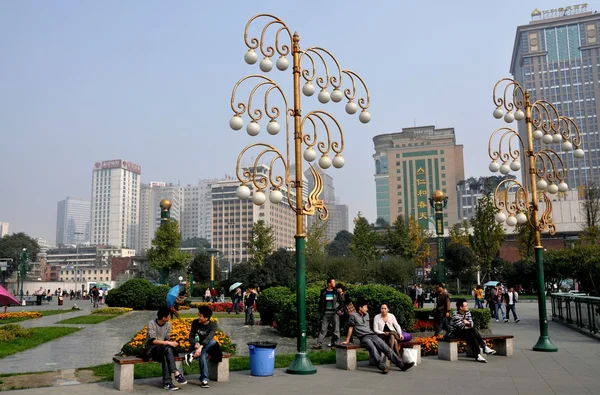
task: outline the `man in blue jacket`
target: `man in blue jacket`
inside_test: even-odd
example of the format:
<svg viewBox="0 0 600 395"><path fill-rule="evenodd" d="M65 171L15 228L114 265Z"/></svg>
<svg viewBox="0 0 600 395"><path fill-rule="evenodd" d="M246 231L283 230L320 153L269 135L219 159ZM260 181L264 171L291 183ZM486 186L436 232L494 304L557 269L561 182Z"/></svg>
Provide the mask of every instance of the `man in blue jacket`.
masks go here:
<svg viewBox="0 0 600 395"><path fill-rule="evenodd" d="M336 282L334 278L329 278L327 281L327 287L321 291L319 302L319 307L322 319L322 323L321 330L317 339L317 343L313 347L313 349L321 349L323 340L327 334L328 329L330 325L333 327L333 332L331 341L328 345L328 347L333 347L340 339L339 319L338 312L340 303L338 293L336 289Z"/></svg>

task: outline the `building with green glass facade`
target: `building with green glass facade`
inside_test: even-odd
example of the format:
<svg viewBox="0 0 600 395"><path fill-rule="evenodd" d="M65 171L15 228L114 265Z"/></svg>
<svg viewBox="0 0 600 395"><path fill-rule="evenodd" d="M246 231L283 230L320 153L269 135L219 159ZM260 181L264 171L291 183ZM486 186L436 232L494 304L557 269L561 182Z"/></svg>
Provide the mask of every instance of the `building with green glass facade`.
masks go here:
<svg viewBox="0 0 600 395"><path fill-rule="evenodd" d="M530 24L517 27L510 69L514 79L529 92L533 101L543 99L552 103L560 114L574 119L580 128L585 154L584 158L575 160L572 152L561 152L558 143L554 146L564 162L566 171L566 181L572 189L592 183L600 185L600 139L597 116L599 112L600 86L600 40L598 36L600 14L588 10L586 4L544 11L534 10ZM519 133L524 137L526 133L524 120L518 124ZM528 169L523 165L522 171Z"/></svg>
<svg viewBox="0 0 600 395"><path fill-rule="evenodd" d="M456 145L455 132L453 128L436 129L433 125L420 127L403 128L402 132L375 136L373 140L375 149L374 155L377 211L377 215L392 224L400 214L405 218L412 216L418 219L420 225L425 229L433 228L433 209L429 204L428 199L435 190L442 190L449 198L449 207L456 207L456 183L464 178L463 145ZM444 215L446 229L458 221L458 210L448 208Z"/></svg>

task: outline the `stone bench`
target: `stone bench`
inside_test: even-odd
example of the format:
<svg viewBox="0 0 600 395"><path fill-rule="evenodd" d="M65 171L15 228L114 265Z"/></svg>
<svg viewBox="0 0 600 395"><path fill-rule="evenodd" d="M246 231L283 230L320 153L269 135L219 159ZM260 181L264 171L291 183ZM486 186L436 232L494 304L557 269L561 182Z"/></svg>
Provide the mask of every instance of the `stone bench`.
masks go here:
<svg viewBox="0 0 600 395"><path fill-rule="evenodd" d="M483 341L492 341L492 348L496 351L495 355L508 356L513 356L513 342L514 336L510 335L490 335L488 336L482 336ZM438 359L450 361L454 361L458 360L458 342L462 340L454 338L450 339L440 338L438 341ZM467 356L472 357L476 356L473 349L472 351L467 344L466 351Z"/></svg>
<svg viewBox="0 0 600 395"><path fill-rule="evenodd" d="M349 370L357 370L357 356L356 352L364 348L358 344L337 344L333 347L336 349L336 366L338 369ZM407 348L415 349L417 352L417 365L421 364L421 344L416 341L412 341L408 342L399 342L400 350Z"/></svg>
<svg viewBox="0 0 600 395"><path fill-rule="evenodd" d="M147 361L140 357L130 356L113 357L114 367L114 378L113 383L115 388L120 391L126 391L133 390L134 378L134 365L150 362L156 362L151 359ZM209 380L217 382L225 382L229 381L229 365L230 353L223 353L223 358L221 362L215 363L209 359ZM182 353L175 357L176 367L178 371L183 372L183 362L186 354Z"/></svg>

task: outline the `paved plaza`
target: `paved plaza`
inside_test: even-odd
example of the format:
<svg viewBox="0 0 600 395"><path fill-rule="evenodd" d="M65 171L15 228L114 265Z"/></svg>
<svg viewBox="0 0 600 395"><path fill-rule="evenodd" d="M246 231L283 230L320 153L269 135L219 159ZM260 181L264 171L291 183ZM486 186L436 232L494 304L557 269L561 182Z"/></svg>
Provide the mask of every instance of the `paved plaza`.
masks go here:
<svg viewBox="0 0 600 395"><path fill-rule="evenodd" d="M283 369L277 369L273 377L262 378L250 377L248 372L232 372L228 383L211 383L211 389L205 390L199 387L198 376L187 377L189 382L180 392L210 391L214 394L228 394L242 392L246 394L280 393L347 394L376 394L387 393L406 394L425 393L448 394L528 394L600 394L600 342L555 323L549 322L551 336L559 351L555 353L542 353L530 351L538 335L537 308L536 303L518 304L521 323L492 323L492 332L496 334L513 334L515 338L515 353L513 357L490 356L486 365L462 357L456 362L439 361L436 356L423 358L422 364L404 373L392 369L388 375L383 375L363 364L356 372L337 370L334 365L318 366L318 374L310 376L294 376L286 374ZM135 312L97 325L92 325L73 335L66 337L2 360L1 364L3 373L13 365L21 367L38 366L42 370L60 370L64 380L57 380L55 387L10 391L17 394L63 395L66 384L76 384L77 380L68 368L86 360L73 354L82 354L88 357L88 363L78 367L110 362L112 355L132 336L121 333L129 326L130 333L136 333L143 325L152 312ZM256 336L273 340L270 328L243 328L243 320L222 320L221 327L231 333L241 352L245 349L245 342ZM71 395L86 394L116 394L111 382L68 386ZM160 386L160 378L136 381L134 393L147 394L166 393ZM277 353L293 351L293 339L286 339ZM94 353L102 356L92 360ZM122 337L117 341L108 337ZM26 323L32 326L35 319ZM104 331L104 336L94 336Z"/></svg>

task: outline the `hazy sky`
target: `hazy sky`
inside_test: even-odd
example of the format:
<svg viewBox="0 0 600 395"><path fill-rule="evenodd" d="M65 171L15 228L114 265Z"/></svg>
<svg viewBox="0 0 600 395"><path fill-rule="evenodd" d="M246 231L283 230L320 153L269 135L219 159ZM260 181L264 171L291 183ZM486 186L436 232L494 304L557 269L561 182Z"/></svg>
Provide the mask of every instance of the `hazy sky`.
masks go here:
<svg viewBox="0 0 600 395"><path fill-rule="evenodd" d="M242 36L246 21L257 12L277 15L301 35L301 47L320 46L332 51L343 68L354 70L364 78L370 88L372 121L367 125L360 124L357 116L348 116L342 111L344 103L321 105L315 97L303 99L303 111L320 108L334 112L345 131L345 167L331 172L340 201L349 205L351 218L360 210L373 223L376 214L372 136L391 133L416 124L455 128L459 145L464 144L466 177L488 175L487 136L499 125L492 117L492 87L496 80L508 76L516 25L529 23L533 8L547 9L576 4L563 1L427 1L221 1L52 1L4 1L0 2L0 136L2 159L0 206L0 222L10 222L10 233L22 231L55 243L56 203L67 196L90 198L92 168L95 161L121 158L142 165L142 180L190 184L202 179L235 174L235 162L240 149L252 142L264 141L283 147L283 140L267 135L265 128L257 138L251 138L242 130L234 133L227 125L232 113L229 103L234 83L245 75L258 72L258 65L248 66L242 58L246 50ZM288 88L292 73L273 70L269 75ZM590 10L600 9L600 1L588 1Z"/></svg>

